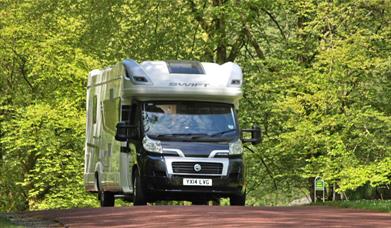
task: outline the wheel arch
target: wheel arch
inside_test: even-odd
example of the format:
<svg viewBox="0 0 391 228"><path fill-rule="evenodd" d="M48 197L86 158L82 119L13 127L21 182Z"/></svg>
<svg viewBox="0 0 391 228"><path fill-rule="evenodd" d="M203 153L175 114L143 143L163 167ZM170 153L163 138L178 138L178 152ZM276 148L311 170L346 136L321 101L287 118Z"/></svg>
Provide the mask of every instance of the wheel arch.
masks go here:
<svg viewBox="0 0 391 228"><path fill-rule="evenodd" d="M138 172L139 175L140 173L140 172L139 168L137 164L134 164L132 168L132 185L135 177L136 172Z"/></svg>
<svg viewBox="0 0 391 228"><path fill-rule="evenodd" d="M103 172L102 164L99 161L97 164L96 162L95 169L95 173L94 171L95 177L95 185L96 191L97 191L101 190L99 189L102 185L101 184L101 175Z"/></svg>

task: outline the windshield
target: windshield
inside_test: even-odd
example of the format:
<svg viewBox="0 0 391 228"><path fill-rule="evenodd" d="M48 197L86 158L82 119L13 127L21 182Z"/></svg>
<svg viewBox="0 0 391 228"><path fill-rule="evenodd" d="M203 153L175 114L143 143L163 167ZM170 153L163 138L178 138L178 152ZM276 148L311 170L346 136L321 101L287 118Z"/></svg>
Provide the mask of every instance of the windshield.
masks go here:
<svg viewBox="0 0 391 228"><path fill-rule="evenodd" d="M157 139L174 140L213 141L225 141L232 140L237 134L237 129L234 116L233 106L229 104L198 102L148 102L144 104L143 116L144 128L145 133L148 137Z"/></svg>

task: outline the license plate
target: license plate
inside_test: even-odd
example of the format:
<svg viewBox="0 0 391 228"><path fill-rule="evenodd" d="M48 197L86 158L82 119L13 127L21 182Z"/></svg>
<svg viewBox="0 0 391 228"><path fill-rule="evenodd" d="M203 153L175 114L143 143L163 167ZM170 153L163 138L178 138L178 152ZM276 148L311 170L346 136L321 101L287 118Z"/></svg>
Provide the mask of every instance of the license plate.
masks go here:
<svg viewBox="0 0 391 228"><path fill-rule="evenodd" d="M186 186L212 186L212 179L204 179L188 178L184 178L183 181L183 185Z"/></svg>

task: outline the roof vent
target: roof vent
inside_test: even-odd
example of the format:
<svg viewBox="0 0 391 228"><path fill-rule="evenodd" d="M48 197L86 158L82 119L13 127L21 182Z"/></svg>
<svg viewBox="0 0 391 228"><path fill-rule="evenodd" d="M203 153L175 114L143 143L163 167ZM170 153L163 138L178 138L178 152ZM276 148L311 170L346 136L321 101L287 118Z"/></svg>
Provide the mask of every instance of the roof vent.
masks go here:
<svg viewBox="0 0 391 228"><path fill-rule="evenodd" d="M170 74L205 74L205 72L200 62L194 61L166 61L168 69Z"/></svg>

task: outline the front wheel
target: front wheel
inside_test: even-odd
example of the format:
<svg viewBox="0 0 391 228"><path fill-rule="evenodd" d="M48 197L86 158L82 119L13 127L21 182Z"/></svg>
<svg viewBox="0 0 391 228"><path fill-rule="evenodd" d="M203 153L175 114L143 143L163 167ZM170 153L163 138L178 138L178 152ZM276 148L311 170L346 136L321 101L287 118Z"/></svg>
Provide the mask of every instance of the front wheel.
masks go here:
<svg viewBox="0 0 391 228"><path fill-rule="evenodd" d="M243 193L239 195L234 195L230 197L230 205L233 206L245 206L246 197L246 193Z"/></svg>
<svg viewBox="0 0 391 228"><path fill-rule="evenodd" d="M136 169L135 176L135 177L133 181L133 204L136 206L142 205L146 205L146 202L144 193L142 185L141 178L137 170Z"/></svg>
<svg viewBox="0 0 391 228"><path fill-rule="evenodd" d="M99 198L101 207L113 207L114 205L115 200L114 193L105 191L99 191Z"/></svg>
<svg viewBox="0 0 391 228"><path fill-rule="evenodd" d="M109 192L101 190L100 188L98 175L96 173L96 180L95 178L96 187L98 191L98 199L100 202L100 206L103 207L113 207L115 203L115 199L114 194L113 192Z"/></svg>
<svg viewBox="0 0 391 228"><path fill-rule="evenodd" d="M209 205L209 201L207 200L192 200L191 203L192 201L192 205Z"/></svg>

